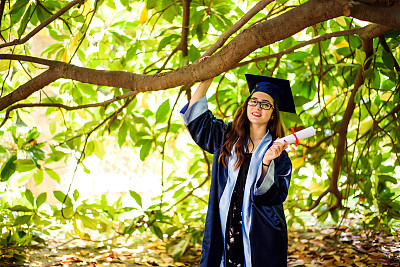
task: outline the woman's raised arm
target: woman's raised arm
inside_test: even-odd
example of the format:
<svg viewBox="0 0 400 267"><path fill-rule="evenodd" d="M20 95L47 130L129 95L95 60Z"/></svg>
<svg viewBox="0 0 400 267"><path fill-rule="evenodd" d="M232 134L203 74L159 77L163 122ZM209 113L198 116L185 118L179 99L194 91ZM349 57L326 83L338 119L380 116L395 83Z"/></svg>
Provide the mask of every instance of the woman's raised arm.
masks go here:
<svg viewBox="0 0 400 267"><path fill-rule="evenodd" d="M213 78L206 80L201 82L197 89L195 91L189 103L188 108L191 106L200 99L205 96L212 82Z"/></svg>

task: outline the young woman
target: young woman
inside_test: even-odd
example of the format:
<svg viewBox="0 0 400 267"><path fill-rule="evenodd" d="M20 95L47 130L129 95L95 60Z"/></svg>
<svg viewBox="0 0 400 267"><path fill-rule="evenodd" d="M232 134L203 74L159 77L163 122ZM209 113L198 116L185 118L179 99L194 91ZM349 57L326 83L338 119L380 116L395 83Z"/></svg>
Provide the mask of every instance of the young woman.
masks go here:
<svg viewBox="0 0 400 267"><path fill-rule="evenodd" d="M213 79L200 83L189 103L182 109L181 113L185 124L195 142L203 149L214 154L208 209L205 225L200 266L214 267L223 266L252 267L287 266L287 231L285 217L282 204L287 196L291 175L292 165L285 150L288 146L274 141L284 136L279 110L295 112L294 104L289 82L285 80L255 75L245 75L250 89L250 95L236 112L232 123L225 123L221 120L216 119L208 109L205 95Z"/></svg>

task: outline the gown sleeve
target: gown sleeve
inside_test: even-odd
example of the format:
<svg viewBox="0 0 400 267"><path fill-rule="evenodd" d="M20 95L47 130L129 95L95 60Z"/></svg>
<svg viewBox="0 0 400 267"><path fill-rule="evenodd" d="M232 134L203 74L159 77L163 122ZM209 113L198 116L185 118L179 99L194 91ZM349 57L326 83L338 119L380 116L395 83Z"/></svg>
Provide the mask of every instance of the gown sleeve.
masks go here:
<svg viewBox="0 0 400 267"><path fill-rule="evenodd" d="M206 98L207 97L203 97L196 102L190 107L188 109L188 103L181 111L182 118L191 136L198 146L212 154L216 151L222 147L224 140L224 135L228 128L228 124L219 119L216 119L212 113L208 109Z"/></svg>
<svg viewBox="0 0 400 267"><path fill-rule="evenodd" d="M292 169L292 165L290 160L286 151L283 151L282 155L271 162L266 175L257 182L254 189L253 198L255 203L261 205L276 205L281 204L285 201L287 196L291 177Z"/></svg>

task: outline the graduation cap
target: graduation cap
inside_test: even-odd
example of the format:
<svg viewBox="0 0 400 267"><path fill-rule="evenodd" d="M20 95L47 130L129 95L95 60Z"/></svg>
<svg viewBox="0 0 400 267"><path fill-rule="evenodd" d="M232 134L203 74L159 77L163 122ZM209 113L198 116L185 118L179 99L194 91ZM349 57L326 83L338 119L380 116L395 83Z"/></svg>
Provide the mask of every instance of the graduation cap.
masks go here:
<svg viewBox="0 0 400 267"><path fill-rule="evenodd" d="M290 112L296 114L296 112L293 97L291 90L290 84L288 80L258 75L246 74L245 75L249 89L250 94L258 91L266 93L272 97L278 106L280 111Z"/></svg>

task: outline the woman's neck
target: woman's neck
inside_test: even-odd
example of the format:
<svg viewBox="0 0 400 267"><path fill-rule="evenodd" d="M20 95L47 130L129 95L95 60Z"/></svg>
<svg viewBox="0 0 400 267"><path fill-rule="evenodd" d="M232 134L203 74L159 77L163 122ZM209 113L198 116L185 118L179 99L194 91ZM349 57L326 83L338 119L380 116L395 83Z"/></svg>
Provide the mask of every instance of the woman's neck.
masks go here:
<svg viewBox="0 0 400 267"><path fill-rule="evenodd" d="M266 130L265 125L262 127L257 127L253 125L250 128L250 139L248 145L248 152L251 153L253 152L265 135L266 134Z"/></svg>
<svg viewBox="0 0 400 267"><path fill-rule="evenodd" d="M266 133L266 129L265 125L258 127L255 125L251 125L250 128L250 136L251 140L255 141L259 141L264 137Z"/></svg>

